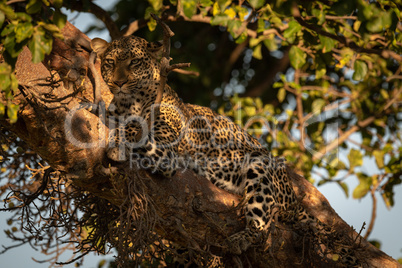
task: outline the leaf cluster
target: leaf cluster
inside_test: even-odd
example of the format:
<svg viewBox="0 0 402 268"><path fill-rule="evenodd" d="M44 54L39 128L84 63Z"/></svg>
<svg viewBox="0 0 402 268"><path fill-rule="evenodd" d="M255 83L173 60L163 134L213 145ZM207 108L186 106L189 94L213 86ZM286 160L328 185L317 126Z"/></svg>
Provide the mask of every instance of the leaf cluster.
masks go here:
<svg viewBox="0 0 402 268"><path fill-rule="evenodd" d="M1 53L2 60L0 62L0 85L1 91L6 97L8 101L6 104L0 102L0 117L7 116L11 123L17 122L17 113L19 109L18 105L11 102L12 98L12 92L17 91L18 83L13 73L16 61L18 56L25 46L29 48L32 54L32 62L37 63L43 61L46 54L50 54L53 43L53 38L63 38L60 29L63 28L66 22L66 16L60 10L63 0L31 0L26 3L15 3L8 4L6 0L0 1L0 31Z"/></svg>
<svg viewBox="0 0 402 268"><path fill-rule="evenodd" d="M220 113L230 116L270 147L273 153L285 157L308 178L320 179L319 183L336 182L348 197L349 191L345 179L354 176L360 182L351 195L355 198L362 198L370 192L380 191L387 207L394 205L393 188L401 182L401 104L402 88L401 63L402 42L401 1L333 1L329 3L325 1L306 2L302 1L276 1L272 3L261 1L205 1L187 0L179 3L172 1L168 4L158 0L150 0L149 11L162 13L166 10L176 10L176 16L189 21L203 22L227 31L234 47L246 44L244 48L243 67L238 69L232 63L230 82L215 89L214 95L233 98L220 108ZM271 104L263 105L260 98L240 98L235 94L247 95L249 81L257 80L260 72L258 62L267 62L273 54L282 59L288 57L289 64L276 75L271 87L266 86L267 94L276 93L276 98L271 99ZM362 168L369 163L373 167L370 171ZM152 20L147 23L150 30L154 29ZM252 74L248 80L242 74ZM203 57L191 56L197 61ZM252 55L253 60L247 59L247 55ZM242 58L238 56L237 61L241 63ZM261 100L267 100L263 94Z"/></svg>

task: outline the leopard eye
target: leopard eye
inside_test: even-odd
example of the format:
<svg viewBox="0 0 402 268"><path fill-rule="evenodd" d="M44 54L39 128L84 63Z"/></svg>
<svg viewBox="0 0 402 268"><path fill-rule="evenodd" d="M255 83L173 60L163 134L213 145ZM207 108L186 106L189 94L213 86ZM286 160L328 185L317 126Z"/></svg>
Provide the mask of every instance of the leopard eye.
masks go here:
<svg viewBox="0 0 402 268"><path fill-rule="evenodd" d="M112 59L106 59L105 62L110 65L114 65L114 60Z"/></svg>
<svg viewBox="0 0 402 268"><path fill-rule="evenodd" d="M138 65L140 63L140 59L132 59L130 62L130 67L132 67Z"/></svg>

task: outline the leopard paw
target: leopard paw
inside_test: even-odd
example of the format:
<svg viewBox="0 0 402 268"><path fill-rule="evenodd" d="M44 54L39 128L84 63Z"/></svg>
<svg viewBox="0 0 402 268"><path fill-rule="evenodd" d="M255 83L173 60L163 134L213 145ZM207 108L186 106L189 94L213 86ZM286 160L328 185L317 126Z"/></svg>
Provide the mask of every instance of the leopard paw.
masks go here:
<svg viewBox="0 0 402 268"><path fill-rule="evenodd" d="M246 229L230 236L226 241L229 251L231 254L240 255L246 251L252 245L256 243L260 240L262 234L256 230L248 228L246 228Z"/></svg>

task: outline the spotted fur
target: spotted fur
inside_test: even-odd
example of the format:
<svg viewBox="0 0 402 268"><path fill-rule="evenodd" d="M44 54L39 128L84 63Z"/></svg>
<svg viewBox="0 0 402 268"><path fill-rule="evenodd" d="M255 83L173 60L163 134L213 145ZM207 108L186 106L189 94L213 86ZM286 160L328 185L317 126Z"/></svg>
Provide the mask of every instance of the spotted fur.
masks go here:
<svg viewBox="0 0 402 268"><path fill-rule="evenodd" d="M92 41L92 48L100 55L102 76L114 95L114 99L109 107L109 117L120 123L130 118L135 120L116 125L116 129L112 131L109 141L108 156L115 161L125 160L124 154L134 154L150 160L150 167L168 177L172 177L184 161L195 171L209 180L217 186L227 191L246 196L245 213L248 224L247 229L229 238L232 243L231 252L239 254L258 239L258 230L267 230L274 218L274 211L296 215L295 219L299 221L313 220L298 202L288 177L285 164L283 159L274 157L254 138L226 117L218 115L208 108L190 104L184 104L169 86L165 86L159 115L153 119L153 108L160 79L160 66L156 56L161 45L157 43L150 43L138 37L130 36L109 43L97 38ZM128 147L128 151L120 150ZM150 121L154 124L149 127Z"/></svg>

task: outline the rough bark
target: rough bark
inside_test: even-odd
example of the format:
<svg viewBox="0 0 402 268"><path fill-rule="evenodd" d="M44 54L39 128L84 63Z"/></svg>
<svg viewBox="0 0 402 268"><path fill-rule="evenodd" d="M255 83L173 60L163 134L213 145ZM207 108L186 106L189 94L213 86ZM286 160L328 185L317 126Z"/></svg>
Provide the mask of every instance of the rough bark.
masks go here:
<svg viewBox="0 0 402 268"><path fill-rule="evenodd" d="M10 125L5 118L0 123L22 139L55 169L68 174L74 185L105 199L118 206L124 199L113 191L108 176L97 175L96 171L102 163L106 164L105 153L105 142L108 130L102 124L97 116L86 109L75 110L81 102L92 102L92 75L87 71L89 54L88 43L89 39L69 23L64 29L65 41L55 40L52 54L46 58L43 64L32 64L29 49L24 49L17 62L16 73L20 86L14 100L22 106L17 123ZM326 260L309 250L308 238L298 236L292 230L279 226L269 238L270 251L266 252L258 248L253 248L241 257L227 255L222 247L227 237L245 227L245 223L241 210L234 208L241 201L240 197L226 192L216 187L204 178L200 177L189 171L180 172L173 178L163 178L144 170L137 170L133 167L121 166L118 173L125 175L130 179L142 181L160 219L155 227L160 236L184 246L210 251L219 256L223 256L228 266L242 263L247 266L256 267L303 267L307 266L322 267L336 267L340 264ZM289 174L297 195L308 211L323 222L333 226L336 231L355 241L357 256L366 267L398 267L397 262L364 240L339 217L322 194L303 178L289 169ZM64 82L52 87L45 80L57 71L61 74ZM110 102L111 94L103 83L102 88L102 96L106 103ZM75 90L75 94L60 101L49 102L49 98L44 100L43 96L51 96L59 98L72 94ZM78 147L70 139L93 144L87 148ZM66 128L65 121L71 119L71 127ZM83 85L81 91L74 89L74 85ZM99 61L95 66L99 71Z"/></svg>

